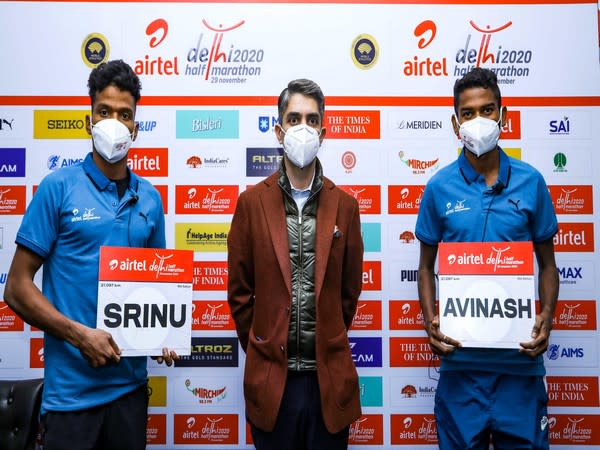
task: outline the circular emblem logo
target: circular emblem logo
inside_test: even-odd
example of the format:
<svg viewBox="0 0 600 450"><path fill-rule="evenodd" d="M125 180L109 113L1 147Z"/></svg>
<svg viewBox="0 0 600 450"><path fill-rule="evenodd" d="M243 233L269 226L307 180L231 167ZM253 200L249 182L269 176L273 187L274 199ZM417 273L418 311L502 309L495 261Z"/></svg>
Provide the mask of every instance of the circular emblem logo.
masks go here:
<svg viewBox="0 0 600 450"><path fill-rule="evenodd" d="M351 151L346 151L342 156L342 163L343 167L347 170L350 170L354 168L356 164L356 159L355 154Z"/></svg>
<svg viewBox="0 0 600 450"><path fill-rule="evenodd" d="M81 48L81 55L84 62L88 67L93 68L97 67L100 64L107 61L109 57L110 49L107 39L100 33L91 33L83 40Z"/></svg>
<svg viewBox="0 0 600 450"><path fill-rule="evenodd" d="M556 153L554 157L554 163L556 168L558 169L562 169L566 166L567 160L566 155L562 153Z"/></svg>
<svg viewBox="0 0 600 450"><path fill-rule="evenodd" d="M351 57L355 65L361 69L369 69L375 65L377 61L379 53L379 48L376 40L371 36L367 34L361 34L355 38L352 44L351 51Z"/></svg>

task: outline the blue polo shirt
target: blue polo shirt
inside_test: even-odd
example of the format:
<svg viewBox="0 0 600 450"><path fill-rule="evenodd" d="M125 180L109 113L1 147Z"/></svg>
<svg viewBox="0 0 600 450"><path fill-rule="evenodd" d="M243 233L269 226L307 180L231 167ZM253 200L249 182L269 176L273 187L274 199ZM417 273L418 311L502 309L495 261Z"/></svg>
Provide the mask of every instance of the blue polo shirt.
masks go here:
<svg viewBox="0 0 600 450"><path fill-rule="evenodd" d="M165 248L164 214L160 195L150 183L128 170L130 177L129 187L119 201L116 185L102 174L93 161L91 152L81 164L61 169L45 177L39 186L25 214L16 238L16 243L29 249L43 258L43 292L56 309L66 316L91 328L96 328L99 246L112 246ZM46 333L44 339L45 383L43 393L42 412L79 410L108 403L145 383L147 378L146 357L122 357L119 364L98 368L90 367L77 348Z"/></svg>
<svg viewBox="0 0 600 450"><path fill-rule="evenodd" d="M480 242L525 241L542 242L552 238L559 228L547 186L541 174L529 164L509 157L499 148L500 164L498 178L494 186L488 187L483 176L477 173L466 158L464 148L457 160L442 169L430 179L425 189L419 209L415 233L418 239L425 244L436 245L440 242ZM483 370L510 374L541 375L545 374L542 355L534 359L515 350L459 348L442 359L441 370Z"/></svg>

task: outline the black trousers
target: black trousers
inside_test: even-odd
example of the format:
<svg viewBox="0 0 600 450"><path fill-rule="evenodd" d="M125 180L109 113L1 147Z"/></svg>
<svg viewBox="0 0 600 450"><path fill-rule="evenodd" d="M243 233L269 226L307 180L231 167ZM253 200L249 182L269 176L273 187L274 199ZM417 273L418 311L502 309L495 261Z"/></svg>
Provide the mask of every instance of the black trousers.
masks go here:
<svg viewBox="0 0 600 450"><path fill-rule="evenodd" d="M289 371L281 404L273 431L266 432L257 428L251 424L251 430L254 443L257 450L346 450L348 446L349 427L335 434L329 433L325 426L322 415L318 382L316 371L297 372Z"/></svg>
<svg viewBox="0 0 600 450"><path fill-rule="evenodd" d="M146 448L147 409L148 403L147 385L145 384L133 391L107 404L83 410L63 412L50 411L42 417L42 439L45 450L140 450Z"/></svg>

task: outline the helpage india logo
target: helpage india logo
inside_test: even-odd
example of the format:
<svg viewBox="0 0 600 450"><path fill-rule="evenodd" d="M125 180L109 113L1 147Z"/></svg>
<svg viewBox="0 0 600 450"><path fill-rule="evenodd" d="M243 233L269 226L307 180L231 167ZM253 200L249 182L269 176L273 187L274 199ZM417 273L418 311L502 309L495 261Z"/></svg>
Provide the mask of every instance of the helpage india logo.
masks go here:
<svg viewBox="0 0 600 450"><path fill-rule="evenodd" d="M533 54L533 50L526 48L515 48L507 47L503 38L508 32L504 32L514 24L511 20L493 25L489 24L481 25L470 19L470 26L464 47L457 50L455 58L454 77L462 77L475 67L486 67L496 73L499 84L514 84L517 80L529 77ZM527 42L520 39L519 42Z"/></svg>

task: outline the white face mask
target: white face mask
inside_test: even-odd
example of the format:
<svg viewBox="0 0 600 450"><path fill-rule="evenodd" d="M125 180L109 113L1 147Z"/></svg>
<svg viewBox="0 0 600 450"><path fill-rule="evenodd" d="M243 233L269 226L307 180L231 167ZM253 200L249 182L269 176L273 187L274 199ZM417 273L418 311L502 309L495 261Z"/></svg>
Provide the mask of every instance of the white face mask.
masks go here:
<svg viewBox="0 0 600 450"><path fill-rule="evenodd" d="M315 129L303 124L290 127L285 133L283 144L284 150L289 160L297 167L302 168L310 164L316 158L320 145L319 137L320 133Z"/></svg>
<svg viewBox="0 0 600 450"><path fill-rule="evenodd" d="M502 118L500 114L500 120L496 121L479 116L474 119L465 122L460 126L459 133L461 140L465 147L479 158L481 156L495 149L497 145L500 133L500 125Z"/></svg>
<svg viewBox="0 0 600 450"><path fill-rule="evenodd" d="M92 130L92 135L94 146L99 155L109 163L115 163L123 159L126 155L133 142L132 135L126 126L116 119L105 119L98 121L95 125L91 123L91 118L90 123Z"/></svg>

